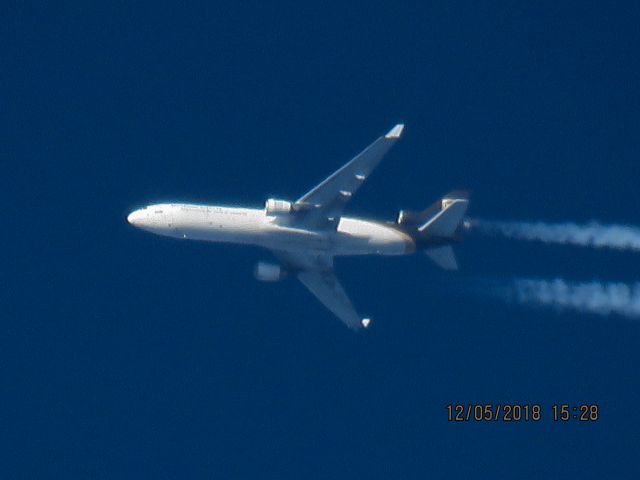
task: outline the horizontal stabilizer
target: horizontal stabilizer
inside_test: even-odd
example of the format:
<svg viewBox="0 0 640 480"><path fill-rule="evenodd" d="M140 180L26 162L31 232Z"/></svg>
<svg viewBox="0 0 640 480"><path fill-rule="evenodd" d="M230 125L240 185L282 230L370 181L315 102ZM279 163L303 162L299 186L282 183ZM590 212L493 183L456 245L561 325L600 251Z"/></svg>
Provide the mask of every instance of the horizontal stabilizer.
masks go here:
<svg viewBox="0 0 640 480"><path fill-rule="evenodd" d="M458 269L458 267L455 255L453 249L449 244L445 246L438 247L428 250L426 250L425 253L430 259L440 267L446 270L454 271Z"/></svg>
<svg viewBox="0 0 640 480"><path fill-rule="evenodd" d="M468 200L464 199L445 199L442 203L442 210L417 229L429 237L448 238L452 237L458 228L468 207Z"/></svg>

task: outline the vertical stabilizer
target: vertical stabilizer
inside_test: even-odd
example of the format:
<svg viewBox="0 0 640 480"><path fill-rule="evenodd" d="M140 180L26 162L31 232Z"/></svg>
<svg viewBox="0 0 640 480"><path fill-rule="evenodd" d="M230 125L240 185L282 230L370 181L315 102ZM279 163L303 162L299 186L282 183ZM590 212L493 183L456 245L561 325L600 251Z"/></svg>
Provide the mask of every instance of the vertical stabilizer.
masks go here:
<svg viewBox="0 0 640 480"><path fill-rule="evenodd" d="M442 202L442 210L435 215L417 229L428 237L449 238L453 236L461 223L468 206L468 200L464 199L444 199Z"/></svg>
<svg viewBox="0 0 640 480"><path fill-rule="evenodd" d="M457 270L458 266L454 251L450 244L460 241L459 230L469 204L468 193L463 191L452 191L423 211L400 211L396 223L414 238L415 242L434 263L445 270Z"/></svg>

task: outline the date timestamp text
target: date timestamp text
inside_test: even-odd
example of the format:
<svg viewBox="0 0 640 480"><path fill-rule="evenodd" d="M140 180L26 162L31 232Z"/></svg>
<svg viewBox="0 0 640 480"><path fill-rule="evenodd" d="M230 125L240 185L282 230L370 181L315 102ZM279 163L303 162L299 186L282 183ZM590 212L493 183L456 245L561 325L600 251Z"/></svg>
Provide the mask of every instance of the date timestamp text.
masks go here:
<svg viewBox="0 0 640 480"><path fill-rule="evenodd" d="M595 422L599 420L600 410L598 404L581 404L577 405L565 404L553 404L549 409L537 404L471 404L447 404L446 409L448 422L535 422L540 421L544 418L549 418L555 422L567 422L571 421L584 422Z"/></svg>

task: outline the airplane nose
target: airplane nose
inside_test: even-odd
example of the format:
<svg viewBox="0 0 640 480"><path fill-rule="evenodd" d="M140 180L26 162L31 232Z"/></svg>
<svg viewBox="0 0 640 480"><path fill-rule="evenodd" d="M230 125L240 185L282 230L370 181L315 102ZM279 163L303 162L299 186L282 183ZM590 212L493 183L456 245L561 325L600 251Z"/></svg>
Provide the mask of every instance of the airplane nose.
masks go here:
<svg viewBox="0 0 640 480"><path fill-rule="evenodd" d="M128 215L127 218L128 223L134 226L138 225L139 224L140 218L140 212L139 210L135 210Z"/></svg>

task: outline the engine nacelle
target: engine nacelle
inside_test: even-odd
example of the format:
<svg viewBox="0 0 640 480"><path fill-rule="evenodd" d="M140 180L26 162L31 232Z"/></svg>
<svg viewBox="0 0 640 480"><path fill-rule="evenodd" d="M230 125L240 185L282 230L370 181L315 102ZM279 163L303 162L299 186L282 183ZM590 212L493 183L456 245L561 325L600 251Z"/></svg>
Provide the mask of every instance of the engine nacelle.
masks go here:
<svg viewBox="0 0 640 480"><path fill-rule="evenodd" d="M423 220L423 216L421 212L410 210L400 210L397 218L396 223L400 225L415 225L419 223Z"/></svg>
<svg viewBox="0 0 640 480"><path fill-rule="evenodd" d="M265 203L265 209L266 215L285 215L291 213L293 209L292 203L284 200L268 199Z"/></svg>
<svg viewBox="0 0 640 480"><path fill-rule="evenodd" d="M279 265L263 262L258 262L255 267L254 271L254 275L257 280L264 282L276 282L281 280L286 277L287 272Z"/></svg>

